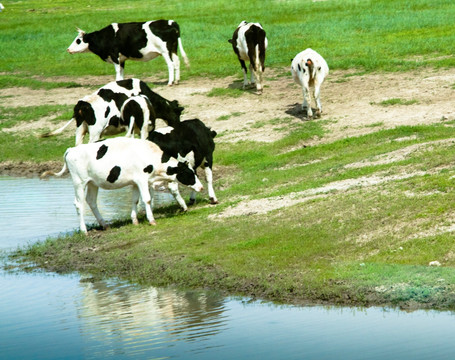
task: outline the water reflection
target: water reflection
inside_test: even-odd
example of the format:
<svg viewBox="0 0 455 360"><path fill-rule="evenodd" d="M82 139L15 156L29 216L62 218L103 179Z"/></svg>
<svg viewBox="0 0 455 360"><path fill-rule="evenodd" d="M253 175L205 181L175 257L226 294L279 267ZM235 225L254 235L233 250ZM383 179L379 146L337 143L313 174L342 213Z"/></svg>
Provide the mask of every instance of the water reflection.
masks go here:
<svg viewBox="0 0 455 360"><path fill-rule="evenodd" d="M205 340L222 332L225 327L224 305L225 299L217 293L196 291L180 291L173 289L143 288L128 284L120 284L116 282L83 283L81 305L79 315L84 324L84 335L91 339L102 340L104 349L99 350L104 352L106 344L112 346L112 354L124 352L128 348L128 353L141 354L163 352L162 356L168 356L170 347L175 348L177 344L194 343L191 351L203 351L207 347Z"/></svg>

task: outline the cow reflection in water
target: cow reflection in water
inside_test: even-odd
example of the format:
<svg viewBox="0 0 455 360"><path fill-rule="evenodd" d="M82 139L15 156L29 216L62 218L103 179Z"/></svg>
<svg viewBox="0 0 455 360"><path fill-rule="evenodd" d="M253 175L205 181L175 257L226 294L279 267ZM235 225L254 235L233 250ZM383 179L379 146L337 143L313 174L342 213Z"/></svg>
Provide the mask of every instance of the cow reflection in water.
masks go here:
<svg viewBox="0 0 455 360"><path fill-rule="evenodd" d="M101 281L99 282L82 282L83 290L81 312L81 318L87 319L87 332L91 334L97 333L105 340L124 342L125 348L134 343L141 342L162 343L164 336L170 342L177 340L194 340L200 337L215 335L222 331L227 324L223 324L222 317L224 310L225 297L212 292L194 291L182 291L149 287L145 287Z"/></svg>

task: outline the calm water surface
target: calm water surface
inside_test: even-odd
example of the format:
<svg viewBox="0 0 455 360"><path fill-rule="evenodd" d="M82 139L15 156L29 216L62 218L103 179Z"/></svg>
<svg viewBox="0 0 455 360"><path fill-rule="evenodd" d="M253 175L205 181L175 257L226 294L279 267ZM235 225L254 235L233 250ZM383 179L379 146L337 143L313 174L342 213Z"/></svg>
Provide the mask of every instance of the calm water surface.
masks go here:
<svg viewBox="0 0 455 360"><path fill-rule="evenodd" d="M45 273L28 274L0 272L0 359L296 359L455 359L455 344L453 337L455 318L451 312L419 311L408 313L390 309L374 308L363 309L345 308L278 306L268 303L239 298L225 298L214 292L142 287L115 280L92 282L77 275L63 276ZM21 245L78 228L78 222L73 203L73 189L69 179L45 180L0 177L0 249L4 253ZM100 209L107 220L116 217L129 217L129 190L117 193L105 191L100 194Z"/></svg>

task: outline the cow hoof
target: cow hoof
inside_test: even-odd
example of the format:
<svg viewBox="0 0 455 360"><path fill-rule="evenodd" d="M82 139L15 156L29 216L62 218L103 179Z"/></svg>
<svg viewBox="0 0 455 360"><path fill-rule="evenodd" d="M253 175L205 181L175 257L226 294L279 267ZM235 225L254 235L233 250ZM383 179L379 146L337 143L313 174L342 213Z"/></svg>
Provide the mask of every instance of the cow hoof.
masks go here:
<svg viewBox="0 0 455 360"><path fill-rule="evenodd" d="M132 220L133 225L138 225L139 223L137 219L133 219L135 220Z"/></svg>
<svg viewBox="0 0 455 360"><path fill-rule="evenodd" d="M218 204L218 200L214 199L215 198L210 198L210 202L213 206L214 205Z"/></svg>
<svg viewBox="0 0 455 360"><path fill-rule="evenodd" d="M157 225L155 220L148 222L151 224L149 225L156 226Z"/></svg>
<svg viewBox="0 0 455 360"><path fill-rule="evenodd" d="M195 204L195 199L191 199L191 197L188 203L189 206L191 206Z"/></svg>

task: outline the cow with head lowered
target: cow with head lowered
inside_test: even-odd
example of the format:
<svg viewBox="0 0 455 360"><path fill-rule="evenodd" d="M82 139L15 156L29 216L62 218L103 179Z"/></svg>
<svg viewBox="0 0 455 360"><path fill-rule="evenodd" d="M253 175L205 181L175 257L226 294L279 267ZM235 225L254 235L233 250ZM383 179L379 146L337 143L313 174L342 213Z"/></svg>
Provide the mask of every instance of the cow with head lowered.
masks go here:
<svg viewBox="0 0 455 360"><path fill-rule="evenodd" d="M42 173L42 178L49 175L62 176L68 169L72 178L75 191L75 205L80 219L80 230L87 235L87 229L84 218L85 201L87 202L100 225L106 229L107 224L99 212L97 205L97 196L99 188L110 190L132 185L133 189L131 217L134 225L138 223L137 214L137 205L140 197L145 205L147 219L151 225L156 225L152 210L152 199L149 188L155 183L167 183L169 189L179 203L184 202L178 191L177 181L197 191L201 191L203 187L187 159L180 156L176 159L166 154L154 143L138 139L123 137L117 137L94 143L84 144L68 149L64 156L64 165L60 173L48 172Z"/></svg>
<svg viewBox="0 0 455 360"><path fill-rule="evenodd" d="M204 169L207 185L209 197L211 204L217 204L218 202L213 187L213 178L212 174L213 158L213 153L215 148L214 137L218 134L209 128L199 119L192 119L190 120L184 120L172 127L171 126L160 128L150 132L148 139L156 144L165 152L175 157L179 155L188 157L191 166L196 171L198 167ZM196 193L193 191L190 196L190 204L194 204Z"/></svg>
<svg viewBox="0 0 455 360"><path fill-rule="evenodd" d="M78 29L78 35L68 48L67 50L70 54L87 52L91 52L97 55L104 61L114 65L116 73L116 80L120 80L124 79L125 60L148 61L162 55L168 67L169 76L168 85L178 84L180 77L180 61L176 51L178 47L186 64L189 67L189 62L181 42L179 25L174 20L154 20L156 21L121 23L113 23L100 30L88 33Z"/></svg>
<svg viewBox="0 0 455 360"><path fill-rule="evenodd" d="M245 21L242 21L234 32L232 39L227 40L232 44L234 51L238 58L243 70L244 78L243 88L245 89L250 83L247 76L247 69L244 61L249 61L249 65L251 76L251 83L256 85L257 92L260 94L263 90L263 73L265 69L265 58L268 41L266 37L266 33L259 23L249 23Z"/></svg>
<svg viewBox="0 0 455 360"><path fill-rule="evenodd" d="M173 126L179 123L183 107L179 106L178 101L169 101L151 90L146 83L138 79L127 79L108 83L99 89L92 94L80 99L74 108L73 117L63 127L48 133L42 134L41 137L46 137L56 135L62 132L75 120L76 122L76 146L82 143L86 133L89 133L89 142L93 142L98 141L103 134L110 135L124 132L131 122L130 118L122 118L122 107L129 98L137 96L145 96L154 110L149 112L150 119L144 119L141 124L135 124L140 128L147 126L146 130L141 132L145 138L146 134L155 127L155 117L163 119L169 125Z"/></svg>

